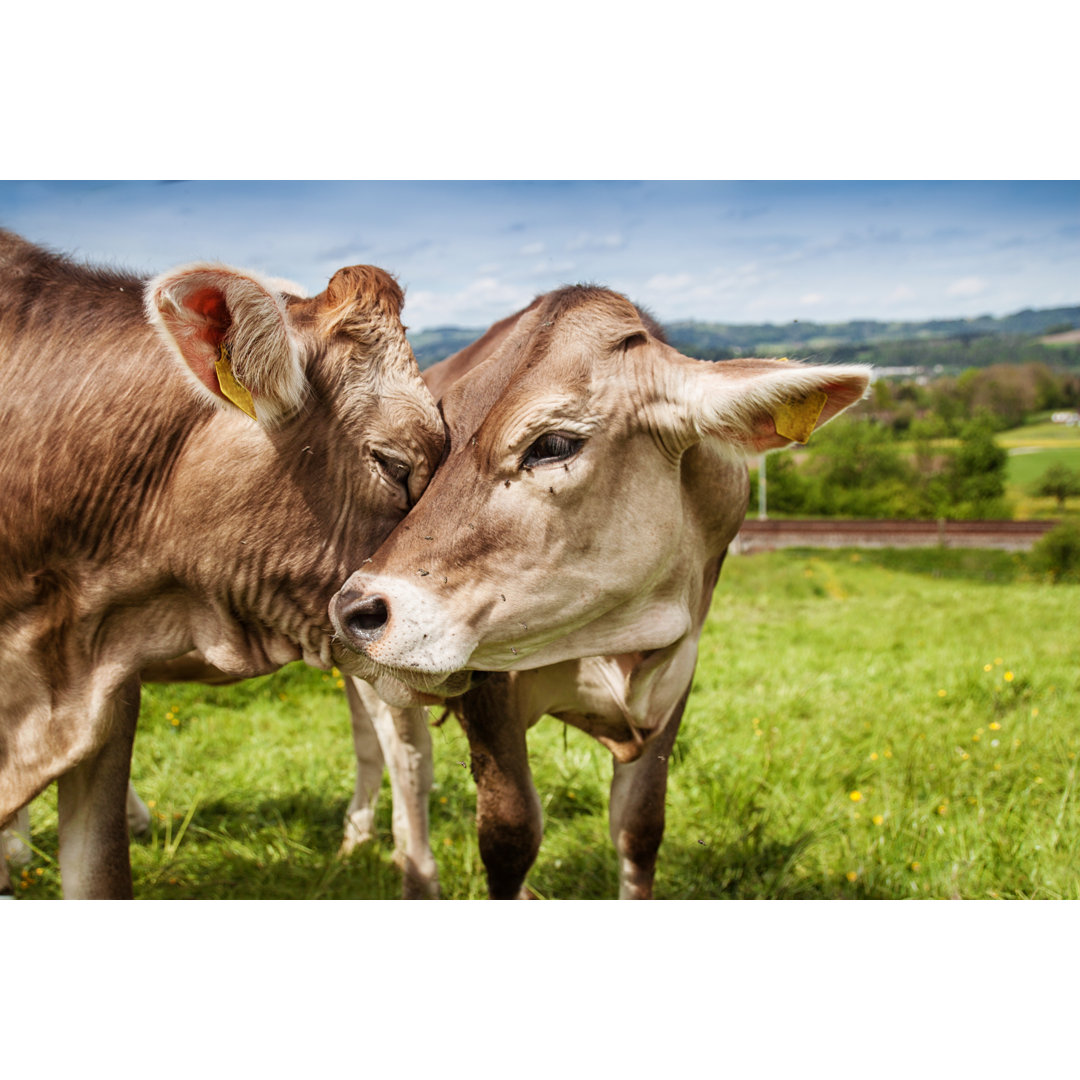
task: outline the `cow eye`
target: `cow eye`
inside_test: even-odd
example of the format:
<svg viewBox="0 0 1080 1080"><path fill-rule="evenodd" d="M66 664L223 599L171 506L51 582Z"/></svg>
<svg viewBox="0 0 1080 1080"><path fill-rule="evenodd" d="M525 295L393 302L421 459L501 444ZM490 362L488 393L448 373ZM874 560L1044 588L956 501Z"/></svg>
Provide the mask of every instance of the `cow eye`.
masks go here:
<svg viewBox="0 0 1080 1080"><path fill-rule="evenodd" d="M409 464L397 459L386 456L376 451L372 451L372 455L382 473L393 484L403 484L407 481L410 471Z"/></svg>
<svg viewBox="0 0 1080 1080"><path fill-rule="evenodd" d="M522 463L522 468L530 468L540 465L564 461L575 455L584 443L583 439L557 432L543 435L535 441L526 453Z"/></svg>

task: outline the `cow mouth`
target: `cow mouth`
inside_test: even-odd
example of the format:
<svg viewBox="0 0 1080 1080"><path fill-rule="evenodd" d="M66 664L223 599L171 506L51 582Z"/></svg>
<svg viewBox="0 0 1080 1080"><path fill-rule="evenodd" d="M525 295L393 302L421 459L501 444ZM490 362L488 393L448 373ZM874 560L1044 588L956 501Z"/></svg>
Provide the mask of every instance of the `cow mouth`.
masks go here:
<svg viewBox="0 0 1080 1080"><path fill-rule="evenodd" d="M368 682L387 703L399 707L434 705L463 694L485 677L487 673L464 670L452 672L433 673L385 665L335 640L333 650L334 662L341 671Z"/></svg>

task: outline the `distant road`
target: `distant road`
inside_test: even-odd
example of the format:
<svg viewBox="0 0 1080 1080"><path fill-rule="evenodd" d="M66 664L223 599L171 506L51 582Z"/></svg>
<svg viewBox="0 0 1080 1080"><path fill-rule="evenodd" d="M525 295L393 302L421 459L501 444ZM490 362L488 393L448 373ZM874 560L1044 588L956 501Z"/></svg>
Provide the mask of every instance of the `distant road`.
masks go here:
<svg viewBox="0 0 1080 1080"><path fill-rule="evenodd" d="M1056 525L1057 521L943 521L879 520L765 520L747 519L731 548L732 554L748 554L790 547L910 547L986 548L1012 551L1027 551L1050 529Z"/></svg>

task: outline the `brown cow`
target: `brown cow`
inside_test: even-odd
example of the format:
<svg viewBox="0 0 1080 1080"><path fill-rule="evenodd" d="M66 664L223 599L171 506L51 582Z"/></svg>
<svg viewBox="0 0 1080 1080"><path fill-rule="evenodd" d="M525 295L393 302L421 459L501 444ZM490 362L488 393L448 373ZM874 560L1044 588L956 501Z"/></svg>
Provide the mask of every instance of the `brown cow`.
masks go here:
<svg viewBox="0 0 1080 1080"><path fill-rule="evenodd" d="M480 845L492 897L518 896L541 839L541 807L527 765L526 730L547 713L596 736L614 756L609 828L620 858L621 896L651 897L656 854L663 831L667 762L691 684L700 633L728 545L744 519L749 496L745 455L806 440L812 430L864 396L869 369L750 359L714 364L688 359L663 343L654 325L623 297L603 289L579 285L544 296L426 375L446 420L451 449L415 508L367 564L350 578L331 605L337 665L371 682L387 701L450 699L470 741ZM472 671L499 672L466 694Z"/></svg>
<svg viewBox="0 0 1080 1080"><path fill-rule="evenodd" d="M417 500L442 452L443 426L419 373L399 318L404 295L392 277L375 267L342 268L316 298L289 295L267 279L220 264L196 263L145 281L128 274L83 267L0 231L0 718L0 827L54 779L59 779L60 864L67 896L129 896L132 890L124 813L141 670L194 650L221 672L240 678L265 673L297 658L327 669L332 663L327 599Z"/></svg>

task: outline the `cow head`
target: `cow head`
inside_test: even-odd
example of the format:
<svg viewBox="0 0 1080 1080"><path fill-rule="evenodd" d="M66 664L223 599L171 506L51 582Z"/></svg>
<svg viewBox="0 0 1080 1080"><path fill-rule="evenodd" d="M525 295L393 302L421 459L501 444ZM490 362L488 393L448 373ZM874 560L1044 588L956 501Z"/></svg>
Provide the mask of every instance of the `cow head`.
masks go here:
<svg viewBox="0 0 1080 1080"><path fill-rule="evenodd" d="M277 445L306 442L296 460L310 463L311 475L339 505L329 512L339 519L359 514L368 535L381 538L418 498L441 454L445 432L435 404L421 378L399 317L404 295L392 276L373 266L353 266L336 271L323 294L307 299L278 282L220 264L196 263L167 272L150 282L146 291L146 314L179 359L196 395L233 415L239 427L258 425Z"/></svg>
<svg viewBox="0 0 1080 1080"><path fill-rule="evenodd" d="M385 694L395 678L424 693L449 696L462 690L464 671L531 669L575 657L662 649L686 636L700 615L703 566L722 553L741 525L748 500L745 455L790 444L861 398L868 383L867 368L814 366L772 360L742 360L716 364L687 359L659 340L652 325L623 297L603 289L576 286L544 297L458 356L475 362L444 392L441 403L451 448L419 503L369 563L351 577L331 604L340 665L376 683ZM445 369L453 374L467 364L452 357Z"/></svg>

